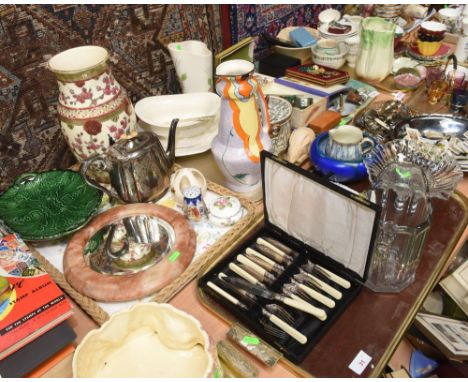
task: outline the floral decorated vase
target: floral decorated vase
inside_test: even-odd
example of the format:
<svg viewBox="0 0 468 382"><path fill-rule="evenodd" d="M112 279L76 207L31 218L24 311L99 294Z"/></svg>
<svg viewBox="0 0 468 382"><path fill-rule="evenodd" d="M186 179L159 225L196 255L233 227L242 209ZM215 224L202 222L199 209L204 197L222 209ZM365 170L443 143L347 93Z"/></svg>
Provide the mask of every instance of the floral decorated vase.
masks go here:
<svg viewBox="0 0 468 382"><path fill-rule="evenodd" d="M271 150L272 144L269 136L270 124L268 109L265 98L259 86L253 76L254 67L253 63L243 60L230 60L220 64L216 69L217 80L216 85L216 90L221 99L221 111L219 131L212 143L212 152L216 162L226 179L226 186L234 191L255 196L261 188L260 151L265 150Z"/></svg>
<svg viewBox="0 0 468 382"><path fill-rule="evenodd" d="M109 53L105 48L97 46L80 46L62 52L52 57L48 64L49 68L56 76L59 88L58 112L62 131L69 146L77 159L81 162L95 155L105 153L108 147L125 135L130 135L136 131L136 116L132 105L125 91L114 78L108 65Z"/></svg>

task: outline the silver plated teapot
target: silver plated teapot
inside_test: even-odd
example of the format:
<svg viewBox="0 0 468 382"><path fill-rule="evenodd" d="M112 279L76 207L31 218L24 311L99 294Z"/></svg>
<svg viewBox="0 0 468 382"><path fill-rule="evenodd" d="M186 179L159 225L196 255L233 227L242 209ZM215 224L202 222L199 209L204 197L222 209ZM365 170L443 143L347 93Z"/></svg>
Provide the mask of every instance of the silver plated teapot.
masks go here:
<svg viewBox="0 0 468 382"><path fill-rule="evenodd" d="M83 162L80 171L86 182L90 185L125 203L135 203L161 199L170 186L170 176L172 172L175 158L175 136L178 119L174 119L170 125L167 151L164 150L156 134L149 132L141 132L136 137L126 140L120 140L110 147L105 154L95 156ZM91 176L90 165L94 168L109 174L111 188L107 188Z"/></svg>

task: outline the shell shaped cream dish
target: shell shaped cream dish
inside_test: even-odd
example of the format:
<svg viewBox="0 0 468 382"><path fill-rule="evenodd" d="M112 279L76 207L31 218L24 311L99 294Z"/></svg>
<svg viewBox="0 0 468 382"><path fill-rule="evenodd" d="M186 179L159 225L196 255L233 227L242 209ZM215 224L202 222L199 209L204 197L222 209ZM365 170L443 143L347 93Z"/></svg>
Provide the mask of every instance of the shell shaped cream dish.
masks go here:
<svg viewBox="0 0 468 382"><path fill-rule="evenodd" d="M189 378L208 377L213 368L213 358L210 351L210 342L207 334L203 329L199 321L192 316L168 304L148 303L135 305L132 309L114 314L101 328L90 331L76 349L73 360L73 377L91 378L122 377L130 378L135 377L166 377Z"/></svg>

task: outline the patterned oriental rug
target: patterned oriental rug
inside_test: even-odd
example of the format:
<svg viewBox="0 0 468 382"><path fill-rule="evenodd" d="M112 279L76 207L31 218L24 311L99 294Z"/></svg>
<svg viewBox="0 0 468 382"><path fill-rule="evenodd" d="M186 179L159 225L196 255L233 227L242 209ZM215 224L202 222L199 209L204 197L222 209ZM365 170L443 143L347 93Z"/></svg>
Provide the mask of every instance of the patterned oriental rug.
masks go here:
<svg viewBox="0 0 468 382"><path fill-rule="evenodd" d="M75 162L60 131L56 110L58 90L54 75L47 68L47 60L58 52L77 46L89 44L104 46L111 52L111 66L116 79L128 92L133 102L143 97L154 95L176 93L180 90L171 59L165 45L170 42L194 39L204 41L215 54L222 50L221 20L219 6L215 5L0 5L0 192L10 185L16 176L24 172L42 171L54 168L65 168Z"/></svg>
<svg viewBox="0 0 468 382"><path fill-rule="evenodd" d="M332 7L332 5L319 4L309 5L279 4L262 4L252 5L244 4L242 5L227 5L221 7L229 7L230 29L224 28L224 33L230 32L230 43L234 44L249 36L257 36L256 43L255 58L258 59L263 57L268 53L269 49L267 45L257 37L264 31L276 36L280 30L288 26L309 26L316 27L318 23L318 14L323 10ZM344 5L333 5L334 8L341 10Z"/></svg>

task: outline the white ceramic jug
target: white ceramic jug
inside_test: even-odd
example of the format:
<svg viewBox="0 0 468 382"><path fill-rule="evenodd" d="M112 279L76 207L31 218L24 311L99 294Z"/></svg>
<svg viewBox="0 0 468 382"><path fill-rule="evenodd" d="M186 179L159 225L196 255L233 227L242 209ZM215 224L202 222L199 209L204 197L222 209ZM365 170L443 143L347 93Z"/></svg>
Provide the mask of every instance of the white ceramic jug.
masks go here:
<svg viewBox="0 0 468 382"><path fill-rule="evenodd" d="M203 41L189 40L181 42L171 43L168 46L171 57L174 63L175 69L181 85L183 93L206 92L213 90L213 82L212 77L213 73L212 58L212 53Z"/></svg>

